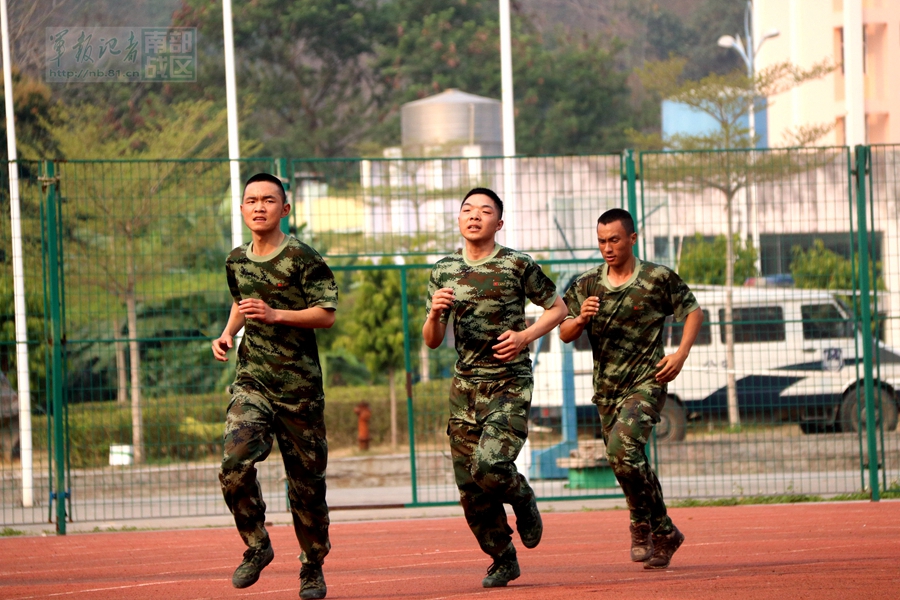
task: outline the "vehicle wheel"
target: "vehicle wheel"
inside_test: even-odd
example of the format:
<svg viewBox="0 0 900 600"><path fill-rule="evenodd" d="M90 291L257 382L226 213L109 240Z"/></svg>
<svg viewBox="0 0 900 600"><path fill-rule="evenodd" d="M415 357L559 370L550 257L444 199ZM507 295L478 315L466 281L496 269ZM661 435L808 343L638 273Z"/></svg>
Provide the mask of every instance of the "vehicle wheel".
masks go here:
<svg viewBox="0 0 900 600"><path fill-rule="evenodd" d="M867 417L864 402L860 407L859 415L857 411L857 403L862 401L857 388L847 392L843 399L840 410L840 423L842 432L858 432L861 428L864 429L867 421ZM881 420L884 425L885 431L893 431L897 428L898 420L898 408L891 393L879 386L875 391L875 403L881 406Z"/></svg>
<svg viewBox="0 0 900 600"><path fill-rule="evenodd" d="M684 441L686 433L686 417L684 409L677 401L674 397L668 396L666 402L660 415L660 422L655 426L656 437L659 442L663 442Z"/></svg>

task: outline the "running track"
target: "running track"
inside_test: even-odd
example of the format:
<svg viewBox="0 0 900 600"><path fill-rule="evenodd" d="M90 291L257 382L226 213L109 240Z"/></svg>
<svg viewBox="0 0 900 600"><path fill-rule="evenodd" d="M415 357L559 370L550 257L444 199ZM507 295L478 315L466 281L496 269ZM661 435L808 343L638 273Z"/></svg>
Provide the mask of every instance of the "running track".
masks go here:
<svg viewBox="0 0 900 600"><path fill-rule="evenodd" d="M506 588L484 590L479 583L490 561L481 553L461 517L337 523L332 524L333 549L324 566L330 599L443 599L484 598L517 600L771 598L811 599L900 598L900 501L866 502L672 509L671 516L687 538L667 571L646 571L628 560L627 512L620 510L544 514L545 532L541 544L533 550L518 548L523 575ZM9 600L36 598L179 600L225 598L297 598L298 548L290 526L278 525L270 528L277 557L256 585L242 591L231 588L230 577L244 550L235 531L225 528L142 532L76 534L63 536L0 538L0 599Z"/></svg>

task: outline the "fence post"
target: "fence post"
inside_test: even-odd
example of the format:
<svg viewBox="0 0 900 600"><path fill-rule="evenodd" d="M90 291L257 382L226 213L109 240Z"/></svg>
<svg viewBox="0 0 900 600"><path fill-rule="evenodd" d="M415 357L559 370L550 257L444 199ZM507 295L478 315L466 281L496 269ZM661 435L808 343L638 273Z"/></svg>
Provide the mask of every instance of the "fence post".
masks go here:
<svg viewBox="0 0 900 600"><path fill-rule="evenodd" d="M628 210L636 224L640 221L638 212L636 182L637 177L636 172L633 149L627 149L625 152L625 171L627 199ZM634 253L637 258L641 258L640 245L635 245L634 249Z"/></svg>
<svg viewBox="0 0 900 600"><path fill-rule="evenodd" d="M286 158L278 158L275 165L277 174L282 181L286 191L291 191L292 178L288 168L288 162ZM283 233L288 234L290 233L290 214L280 220L280 229ZM292 209L296 207L293 205Z"/></svg>
<svg viewBox="0 0 900 600"><path fill-rule="evenodd" d="M869 278L870 260L868 241L868 230L866 208L866 177L870 154L870 147L858 145L854 148L856 157L855 163L857 184L856 204L858 223L857 231L860 262L858 271L862 327L864 391L865 395L866 426L869 484L873 501L878 501L880 497L878 477L878 459L876 439L876 426L877 420L874 403L872 324L870 297L871 289Z"/></svg>
<svg viewBox="0 0 900 600"><path fill-rule="evenodd" d="M418 504L417 489L417 479L415 449L415 427L412 385L412 367L410 341L408 300L407 269L405 264L400 272L401 276L401 305L404 336L404 361L407 403L407 415L411 473L411 484L412 504Z"/></svg>
<svg viewBox="0 0 900 600"><path fill-rule="evenodd" d="M53 459L55 463L55 485L52 485L50 502L56 501L57 533L64 536L66 532L66 500L68 496L65 473L65 453L63 385L63 370L62 347L63 343L60 286L59 237L58 211L56 193L58 180L55 175L55 166L53 161L45 161L45 175L42 179L42 187L46 195L47 217L47 267L46 275L48 279L50 327L48 345L51 350L51 380L53 435Z"/></svg>

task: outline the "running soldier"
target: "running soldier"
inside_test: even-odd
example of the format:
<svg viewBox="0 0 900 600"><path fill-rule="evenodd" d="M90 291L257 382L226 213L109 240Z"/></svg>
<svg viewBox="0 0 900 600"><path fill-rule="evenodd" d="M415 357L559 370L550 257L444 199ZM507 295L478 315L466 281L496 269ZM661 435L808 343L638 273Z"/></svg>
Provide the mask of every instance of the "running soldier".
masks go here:
<svg viewBox="0 0 900 600"><path fill-rule="evenodd" d="M339 294L332 272L315 250L280 230L280 220L291 211L280 179L262 172L250 178L244 188L241 212L253 240L233 250L226 260L226 274L233 302L228 322L221 336L211 344L215 358L224 362L237 334L243 327L246 331L237 353L237 370L226 418L224 455L219 476L224 498L247 549L231 580L235 588L245 588L256 583L263 568L273 560L274 553L265 525L265 508L255 464L267 458L277 438L287 477L289 501L295 532L301 548L301 599L325 598L327 592L321 566L330 549L325 477L327 461L323 384L314 329L332 327Z"/></svg>
<svg viewBox="0 0 900 600"><path fill-rule="evenodd" d="M510 504L515 514L517 531L525 548L537 547L542 535L542 522L533 491L514 463L526 439L533 381L528 344L552 330L565 316L566 308L553 283L529 255L495 244L495 235L502 227L503 203L495 192L478 187L464 196L457 222L465 243L463 249L439 261L433 269L428 287L427 316L423 329L424 342L433 350L442 343L451 316L458 360L451 386L448 431L455 477L466 519L482 550L494 559L482 583L483 587L503 587L521 574L503 503ZM526 299L546 310L536 322L527 328L524 312Z"/></svg>
<svg viewBox="0 0 900 600"><path fill-rule="evenodd" d="M565 295L569 315L560 327L560 338L565 342L575 341L586 328L593 352L593 402L598 409L608 460L623 491L630 511L631 560L644 563L645 569L665 569L685 538L668 517L660 484L647 459L646 446L666 401L667 384L680 373L702 324L703 314L692 292L676 273L666 267L638 260L632 251L637 239L632 216L623 209L611 209L600 216L597 227L598 241L605 263L584 273L573 282ZM685 322L682 340L675 354L663 355L663 333L664 319L673 313L677 320Z"/></svg>

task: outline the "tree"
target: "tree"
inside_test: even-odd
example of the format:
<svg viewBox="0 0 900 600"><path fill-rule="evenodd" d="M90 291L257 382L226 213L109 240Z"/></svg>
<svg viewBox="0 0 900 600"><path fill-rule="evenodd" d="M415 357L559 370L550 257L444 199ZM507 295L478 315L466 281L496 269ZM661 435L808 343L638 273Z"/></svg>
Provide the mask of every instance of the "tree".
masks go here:
<svg viewBox="0 0 900 600"><path fill-rule="evenodd" d="M725 332L729 422L734 427L740 426L735 369L732 288L735 282L734 201L740 191L768 178L783 178L816 167L819 157L814 153L755 151L755 136L740 122L752 106L765 107L767 97L774 96L812 79L820 78L834 69L826 61L805 70L786 62L775 64L749 77L739 70L725 75L711 74L697 81L682 80L685 59L671 58L666 61L648 64L640 74L644 87L664 98L686 105L713 118L718 128L704 134L671 136L665 139L658 133L643 134L630 132L633 141L639 146L680 151L657 155L658 163L645 159L644 180L656 182L667 189L687 191L718 190L723 197L726 227L725 270ZM796 146L811 143L829 130L829 125L803 128L792 133Z"/></svg>
<svg viewBox="0 0 900 600"><path fill-rule="evenodd" d="M716 236L712 242L706 242L701 234L697 233L694 237L684 240L680 259L677 266L678 273L686 282L699 284L718 285L724 285L726 278L726 242L724 234ZM757 257L757 251L750 240L742 241L738 236L734 236L735 260L734 272L736 281L740 282L757 274L755 265Z"/></svg>
<svg viewBox="0 0 900 600"><path fill-rule="evenodd" d="M396 372L404 367L404 334L401 298L401 272L397 269L388 268L394 264L390 257L384 257L379 264L386 268L380 269L369 268L358 272L352 302L353 308L346 325L347 334L335 343L339 346L345 348L357 357L361 357L373 378L380 374L386 374L389 386L391 433L391 447L396 448L398 434L397 411ZM409 270L407 274L407 297L411 316L413 306L419 306L413 301L424 295L424 277L419 270ZM410 346L414 348L420 339L415 326L407 333L410 337Z"/></svg>
<svg viewBox="0 0 900 600"><path fill-rule="evenodd" d="M805 289L828 289L849 290L854 287L853 267L851 261L826 248L822 239L815 239L811 248L805 250L799 246L793 246L792 251L793 259L790 265L790 269L796 286Z"/></svg>
<svg viewBox="0 0 900 600"><path fill-rule="evenodd" d="M54 109L56 104L53 100L51 91L46 84L21 73L18 69L12 68L12 81L16 140L17 150L20 158L33 159L55 153L58 149L51 132L55 117ZM4 142L0 151L0 160L8 161L8 152L6 142L6 112L5 103L0 108L0 133Z"/></svg>
<svg viewBox="0 0 900 600"><path fill-rule="evenodd" d="M400 304L400 273L395 270L380 269L360 271L357 280L354 309L347 327L348 335L341 344L349 349L353 354L362 358L371 374L386 373L389 387L391 447L396 449L398 426L397 422L396 371L402 368L404 363L403 343L404 334ZM382 265L392 264L391 260L386 257L381 260Z"/></svg>
<svg viewBox="0 0 900 600"><path fill-rule="evenodd" d="M547 154L592 153L622 150L626 141L624 131L634 120L629 103L630 92L627 85L627 74L618 68L617 59L622 46L618 43L602 44L599 37L583 35L570 39L555 35L546 41L535 29L527 15L516 13L512 25L512 35L517 141L517 151L524 154ZM452 88L497 99L501 96L499 38L499 26L495 2L446 2L440 11L418 16L426 11L398 12L399 24L395 36L379 48L377 68L394 92L393 102L397 105ZM383 139L388 143L390 132L397 131L397 112L381 127Z"/></svg>
<svg viewBox="0 0 900 600"><path fill-rule="evenodd" d="M0 277L0 337L4 342L15 340L14 304L12 277ZM34 341L44 339L43 300L33 289L26 289L26 323L27 339ZM30 385L33 401L41 395L37 391L45 389L46 373L45 353L36 346L32 346L28 354ZM0 344L0 371L8 375L12 386L16 388L18 375L13 361L16 355L15 345Z"/></svg>
<svg viewBox="0 0 900 600"><path fill-rule="evenodd" d="M234 4L233 19L237 74L242 103L249 98L264 99L255 111L248 114L247 127L249 134L262 142L268 155L332 157L344 155L349 147L362 140L370 129L384 118L387 111L383 86L369 66L378 37L385 32L384 11L375 0L303 0L287 3L276 0L260 0L255 2ZM210 100L221 100L224 75L221 4L202 0L185 0L175 15L175 25L197 27L203 45L198 48L198 82L194 85L182 85L170 89L175 98L186 99L199 94Z"/></svg>
<svg viewBox="0 0 900 600"><path fill-rule="evenodd" d="M225 112L204 101L171 106L155 105L147 118L133 133L120 133L120 124L105 109L88 105L64 110L61 114L63 125L54 129L54 137L63 155L70 159L98 159L92 163L64 162L59 165L65 199L64 230L67 281L70 287L76 284L102 298L109 295L124 305L128 336L132 429L135 463L144 460L141 403L141 356L138 338L138 306L149 282L163 275L168 277L208 243L200 232L218 231L217 209L228 180L223 173L219 190L198 190L193 187L202 174L220 163L178 160L217 157L225 153ZM171 160L148 162L133 160L164 157Z"/></svg>

